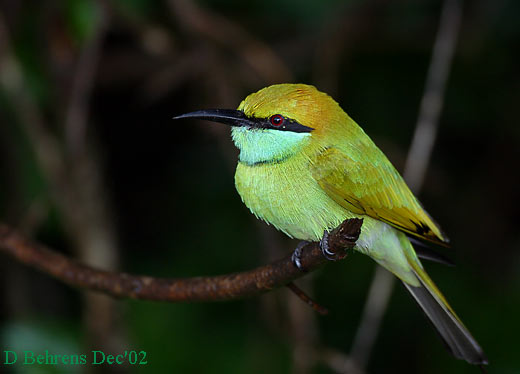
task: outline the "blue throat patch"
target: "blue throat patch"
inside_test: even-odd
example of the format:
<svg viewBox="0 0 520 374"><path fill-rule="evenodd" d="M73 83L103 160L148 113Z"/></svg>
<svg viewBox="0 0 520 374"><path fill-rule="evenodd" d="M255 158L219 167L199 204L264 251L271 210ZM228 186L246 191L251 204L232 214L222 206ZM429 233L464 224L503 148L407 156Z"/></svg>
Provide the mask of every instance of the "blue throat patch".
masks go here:
<svg viewBox="0 0 520 374"><path fill-rule="evenodd" d="M280 131L272 129L257 129L245 127L232 127L232 138L236 146L240 150L239 161L250 166L261 164L280 162L295 154L305 143L311 134L309 133L299 133L288 131Z"/></svg>

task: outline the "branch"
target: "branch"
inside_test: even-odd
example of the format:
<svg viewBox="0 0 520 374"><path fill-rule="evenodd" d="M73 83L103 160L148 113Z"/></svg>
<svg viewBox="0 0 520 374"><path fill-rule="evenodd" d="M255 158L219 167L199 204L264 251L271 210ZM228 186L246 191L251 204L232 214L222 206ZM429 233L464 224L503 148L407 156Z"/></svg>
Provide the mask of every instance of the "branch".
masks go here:
<svg viewBox="0 0 520 374"><path fill-rule="evenodd" d="M462 16L462 0L445 0L443 5L440 23L435 42L427 75L427 79L423 96L421 102L417 124L407 157L403 176L413 192L418 193L422 186L438 130L439 124L439 118L442 111L445 89L451 66L458 38Z"/></svg>
<svg viewBox="0 0 520 374"><path fill-rule="evenodd" d="M183 301L205 301L228 300L254 296L288 284L292 281L324 265L327 261L323 256L317 242L309 243L302 249L301 262L304 270L296 268L289 256L267 265L243 272L210 277L178 278L157 278L100 270L80 263L42 245L34 243L7 225L0 223L0 251L27 265L35 268L57 279L74 287L90 289L116 297L146 300L178 302ZM345 249L352 249L359 236L362 223L362 219L351 219L345 221L330 233L329 246L337 255L338 260L346 257Z"/></svg>

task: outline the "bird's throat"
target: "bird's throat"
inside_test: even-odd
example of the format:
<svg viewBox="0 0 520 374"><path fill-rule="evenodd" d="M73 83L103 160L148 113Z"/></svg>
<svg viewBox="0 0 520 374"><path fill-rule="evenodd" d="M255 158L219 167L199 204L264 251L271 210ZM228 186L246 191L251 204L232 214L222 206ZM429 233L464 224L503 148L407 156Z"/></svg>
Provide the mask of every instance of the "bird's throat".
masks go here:
<svg viewBox="0 0 520 374"><path fill-rule="evenodd" d="M287 131L284 132L275 130L265 129L252 129L245 127L232 127L232 138L235 144L240 151L239 161L251 166L261 164L282 162L296 153L303 148L311 135L310 133L299 133Z"/></svg>

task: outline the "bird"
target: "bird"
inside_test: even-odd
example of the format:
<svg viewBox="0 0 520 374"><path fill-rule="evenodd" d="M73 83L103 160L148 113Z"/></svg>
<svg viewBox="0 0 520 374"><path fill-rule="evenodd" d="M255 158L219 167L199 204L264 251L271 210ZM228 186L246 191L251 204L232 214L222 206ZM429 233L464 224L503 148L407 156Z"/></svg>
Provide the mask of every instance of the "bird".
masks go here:
<svg viewBox="0 0 520 374"><path fill-rule="evenodd" d="M354 249L368 256L399 278L431 321L450 352L457 358L481 366L489 363L481 347L462 322L426 272L411 242L411 238L446 246L450 240L425 210L393 165L358 124L348 115L332 97L311 85L286 83L269 86L247 96L236 109L206 109L179 115L173 119L200 119L231 125L231 138L239 151L238 162L235 175L235 186L244 203L256 217L270 224L290 237L306 242L319 241L324 255L329 258L326 242L328 233L347 219L356 218L363 219L362 229ZM298 246L292 258L300 268Z"/></svg>

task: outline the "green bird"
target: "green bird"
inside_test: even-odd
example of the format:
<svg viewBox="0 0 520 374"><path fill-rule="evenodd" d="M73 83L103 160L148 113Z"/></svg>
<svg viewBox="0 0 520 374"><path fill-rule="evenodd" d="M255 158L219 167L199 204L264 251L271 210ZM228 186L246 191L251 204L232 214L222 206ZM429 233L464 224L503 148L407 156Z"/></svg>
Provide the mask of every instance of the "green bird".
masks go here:
<svg viewBox="0 0 520 374"><path fill-rule="evenodd" d="M423 208L389 160L357 124L341 108L335 100L310 85L298 84L280 84L267 87L246 97L236 110L217 109L196 111L175 118L197 118L223 123L231 126L232 139L240 152L235 177L236 188L245 204L254 215L291 237L306 241L320 241L322 252L328 257L326 242L327 233L348 218L363 218L363 225L355 249L369 256L400 279L430 319L451 352L456 357L478 365L487 364L487 359L482 349L458 317L425 271L407 235L446 246L448 239L436 223ZM299 266L299 253L295 250L294 263Z"/></svg>

